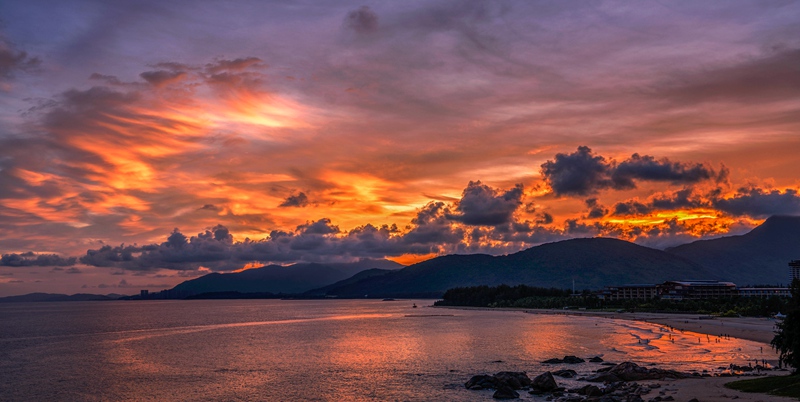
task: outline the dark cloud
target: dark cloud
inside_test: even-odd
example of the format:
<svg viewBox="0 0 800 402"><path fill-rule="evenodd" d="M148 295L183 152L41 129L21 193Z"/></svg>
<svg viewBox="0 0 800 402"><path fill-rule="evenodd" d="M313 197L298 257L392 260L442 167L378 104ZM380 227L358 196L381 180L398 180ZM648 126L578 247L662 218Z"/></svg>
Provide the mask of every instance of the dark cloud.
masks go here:
<svg viewBox="0 0 800 402"><path fill-rule="evenodd" d="M635 180L688 184L718 178L714 170L702 164L688 164L672 162L665 158L657 161L653 156L634 154L629 158L612 168L611 177L615 189L624 189L635 188Z"/></svg>
<svg viewBox="0 0 800 402"><path fill-rule="evenodd" d="M262 65L262 60L256 57L245 57L231 60L229 59L218 59L211 63L205 64L205 72L212 74L218 74L224 72L232 72L241 71L252 67L256 67Z"/></svg>
<svg viewBox="0 0 800 402"><path fill-rule="evenodd" d="M17 254L13 253L9 254L3 254L0 258L0 266L24 267L25 266L71 266L77 263L77 257L64 257L54 254L38 254L31 252Z"/></svg>
<svg viewBox="0 0 800 402"><path fill-rule="evenodd" d="M692 188L684 188L684 189L670 193L656 195L644 202L637 200L628 200L615 204L613 214L619 216L647 215L657 211L672 211L684 209L701 208L706 208L710 206L708 201L705 198L695 194Z"/></svg>
<svg viewBox="0 0 800 402"><path fill-rule="evenodd" d="M712 202L713 207L719 210L734 216L747 216L757 218L765 218L774 215L800 215L800 195L796 189L787 189L782 192L779 190L767 190L759 188L741 188L733 196L726 198L715 198Z"/></svg>
<svg viewBox="0 0 800 402"><path fill-rule="evenodd" d="M587 216L588 219L596 219L601 218L608 214L609 210L599 204L596 198L590 198L585 201L587 206L589 209Z"/></svg>
<svg viewBox="0 0 800 402"><path fill-rule="evenodd" d="M513 214L522 203L523 187L519 184L504 193L500 193L479 181L470 182L463 192L461 200L456 204L455 213L446 215L448 218L469 225L482 225L495 226L510 223L513 219Z"/></svg>
<svg viewBox="0 0 800 402"><path fill-rule="evenodd" d="M291 195L284 200L279 206L282 207L301 207L299 208L305 207L309 205L309 201L307 196L304 192L300 192L295 195Z"/></svg>
<svg viewBox="0 0 800 402"><path fill-rule="evenodd" d="M536 223L539 224L545 225L550 224L554 222L554 218L551 214L546 212L543 212L539 214L538 213Z"/></svg>
<svg viewBox="0 0 800 402"><path fill-rule="evenodd" d="M11 79L16 71L25 71L30 70L38 66L41 62L38 58L29 56L26 52L18 49L4 38L0 35L0 82Z"/></svg>
<svg viewBox="0 0 800 402"><path fill-rule="evenodd" d="M155 71L149 71L141 73L140 76L144 79L149 83L157 87L159 87L175 82L179 81L185 77L187 73L180 71L174 71L159 70Z"/></svg>
<svg viewBox="0 0 800 402"><path fill-rule="evenodd" d="M724 181L729 173L724 166L719 173L704 164L673 162L666 158L658 160L651 156L635 154L621 162L606 159L602 156L593 154L589 147L581 146L572 154L558 153L554 159L541 164L541 174L556 195L575 196L584 196L596 193L600 190L612 188L617 190L636 189L636 181L668 182L675 184L691 184L707 180Z"/></svg>
<svg viewBox="0 0 800 402"><path fill-rule="evenodd" d="M579 195L584 196L612 186L613 184L609 176L610 165L602 156L594 155L588 146L579 146L577 151L571 154L558 153L553 161L549 160L541 165L541 174L556 195Z"/></svg>
<svg viewBox="0 0 800 402"><path fill-rule="evenodd" d="M368 6L361 6L361 7L348 13L344 20L345 26L359 34L368 34L377 31L378 27L378 15L373 12Z"/></svg>

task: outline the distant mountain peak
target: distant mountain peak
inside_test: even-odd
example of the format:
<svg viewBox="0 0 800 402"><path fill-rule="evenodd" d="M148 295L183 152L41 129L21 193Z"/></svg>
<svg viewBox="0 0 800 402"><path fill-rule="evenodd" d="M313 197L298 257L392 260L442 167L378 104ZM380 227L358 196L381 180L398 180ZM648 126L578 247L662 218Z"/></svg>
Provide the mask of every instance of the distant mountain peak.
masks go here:
<svg viewBox="0 0 800 402"><path fill-rule="evenodd" d="M763 223L746 234L706 240L701 240L667 249L667 252L692 260L715 272L719 272L723 278L741 286L746 285L786 284L789 280L787 263L791 260L800 258L800 216L791 216L780 215L770 217Z"/></svg>

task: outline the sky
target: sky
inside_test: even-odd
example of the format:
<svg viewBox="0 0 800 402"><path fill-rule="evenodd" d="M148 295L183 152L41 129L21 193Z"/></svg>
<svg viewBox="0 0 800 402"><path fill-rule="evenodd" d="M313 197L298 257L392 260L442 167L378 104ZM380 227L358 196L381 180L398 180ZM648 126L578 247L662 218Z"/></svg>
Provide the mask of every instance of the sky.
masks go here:
<svg viewBox="0 0 800 402"><path fill-rule="evenodd" d="M614 237L657 248L749 231L771 215L800 215L800 1L360 1L25 1L0 2L0 296L33 292L134 294L141 289L159 290L209 272L228 272L270 264L354 261L365 258L387 258L407 264L450 253L508 254L543 243L578 237Z"/></svg>

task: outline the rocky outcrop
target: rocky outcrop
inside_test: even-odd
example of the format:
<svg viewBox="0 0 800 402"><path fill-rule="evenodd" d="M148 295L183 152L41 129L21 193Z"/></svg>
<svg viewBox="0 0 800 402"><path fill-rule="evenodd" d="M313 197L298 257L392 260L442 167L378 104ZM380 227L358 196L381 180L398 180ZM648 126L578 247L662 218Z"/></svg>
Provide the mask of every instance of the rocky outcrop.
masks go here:
<svg viewBox="0 0 800 402"><path fill-rule="evenodd" d="M531 387L532 381L525 372L512 372L506 371L504 372L500 372L494 375L476 375L466 382L464 386L468 389L473 390L491 389L500 390L507 388L514 390L524 389Z"/></svg>
<svg viewBox="0 0 800 402"><path fill-rule="evenodd" d="M560 389L556 381L551 372L548 371L534 378L531 385L532 391L541 392L552 392Z"/></svg>
<svg viewBox="0 0 800 402"><path fill-rule="evenodd" d="M519 398L519 394L515 390L508 386L502 385L494 392L493 397L495 399L514 399Z"/></svg>
<svg viewBox="0 0 800 402"><path fill-rule="evenodd" d="M670 379L686 378L687 376L683 373L672 370L667 370L655 368L649 368L638 366L637 364L630 362L623 362L612 368L607 372L616 376L623 381L636 381L652 379L672 378Z"/></svg>
<svg viewBox="0 0 800 402"><path fill-rule="evenodd" d="M547 364L560 364L564 363L569 364L574 364L583 363L587 360L575 356L567 355L563 359L553 358L543 361L542 363Z"/></svg>
<svg viewBox="0 0 800 402"><path fill-rule="evenodd" d="M487 375L475 375L469 380L465 383L465 387L471 390L494 389L498 388L498 383L497 379L493 376Z"/></svg>
<svg viewBox="0 0 800 402"><path fill-rule="evenodd" d="M575 370L567 369L563 369L561 370L557 370L552 372L553 376L558 376L564 378L573 378L577 376L577 372Z"/></svg>
<svg viewBox="0 0 800 402"><path fill-rule="evenodd" d="M500 383L504 384L508 386L513 390L517 390L526 388L531 387L532 381L525 372L513 372L503 371L505 372L500 372L494 375L495 379Z"/></svg>

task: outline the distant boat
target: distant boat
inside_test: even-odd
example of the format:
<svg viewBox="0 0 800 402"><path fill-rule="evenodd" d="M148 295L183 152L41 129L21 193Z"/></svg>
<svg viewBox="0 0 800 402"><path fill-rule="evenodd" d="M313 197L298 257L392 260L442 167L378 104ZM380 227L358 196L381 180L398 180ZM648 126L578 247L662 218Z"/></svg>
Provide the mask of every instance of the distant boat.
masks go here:
<svg viewBox="0 0 800 402"><path fill-rule="evenodd" d="M416 306L415 302L412 306L412 308L417 308L417 304Z"/></svg>
<svg viewBox="0 0 800 402"><path fill-rule="evenodd" d="M381 301L396 301L396 299L392 298L385 298Z"/></svg>

